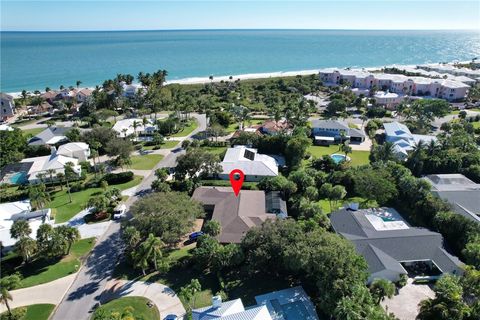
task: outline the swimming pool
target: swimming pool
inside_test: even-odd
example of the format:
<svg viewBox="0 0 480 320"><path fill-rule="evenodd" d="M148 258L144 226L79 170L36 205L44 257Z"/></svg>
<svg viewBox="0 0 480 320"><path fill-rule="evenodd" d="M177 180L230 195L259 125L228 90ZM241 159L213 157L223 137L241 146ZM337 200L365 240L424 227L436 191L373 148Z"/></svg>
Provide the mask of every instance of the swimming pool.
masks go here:
<svg viewBox="0 0 480 320"><path fill-rule="evenodd" d="M336 164L338 164L345 161L345 160L348 161L350 160L350 158L345 156L346 155L338 154L334 154L330 155L330 156Z"/></svg>
<svg viewBox="0 0 480 320"><path fill-rule="evenodd" d="M10 183L15 184L22 184L26 182L26 174L23 172L19 172L14 174L10 177Z"/></svg>

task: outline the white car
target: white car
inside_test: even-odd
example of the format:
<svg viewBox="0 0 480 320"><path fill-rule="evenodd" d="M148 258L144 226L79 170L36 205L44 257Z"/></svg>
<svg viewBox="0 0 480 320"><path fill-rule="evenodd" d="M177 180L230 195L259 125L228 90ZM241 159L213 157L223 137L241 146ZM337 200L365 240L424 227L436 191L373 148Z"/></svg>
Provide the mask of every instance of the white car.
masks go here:
<svg viewBox="0 0 480 320"><path fill-rule="evenodd" d="M124 217L126 213L126 205L124 204L119 204L114 210L113 215L113 219L120 219Z"/></svg>

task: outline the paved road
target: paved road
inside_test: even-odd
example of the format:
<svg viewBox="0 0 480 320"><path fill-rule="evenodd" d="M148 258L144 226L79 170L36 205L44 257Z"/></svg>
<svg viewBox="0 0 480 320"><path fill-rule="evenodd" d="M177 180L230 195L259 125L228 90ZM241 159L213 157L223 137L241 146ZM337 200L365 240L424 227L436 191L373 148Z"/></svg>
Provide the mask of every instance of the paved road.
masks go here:
<svg viewBox="0 0 480 320"><path fill-rule="evenodd" d="M108 281L112 279L113 270L121 257L123 247L120 232L120 223L115 221L111 223L105 233L98 241L87 260L78 273L76 278L52 316L51 319L56 320L86 320L90 318L92 310L95 304L99 302L101 295L104 291ZM166 167L174 167L176 164L176 159L179 155L184 153L184 150L174 150L158 163L148 176L144 177L137 190L137 192L151 189L151 183L155 180L154 172L157 168ZM195 114L193 115L199 122L199 127L189 136L194 136L198 133L205 130L206 126L206 120L204 115L199 115ZM126 203L127 209L139 198L135 195L128 199Z"/></svg>

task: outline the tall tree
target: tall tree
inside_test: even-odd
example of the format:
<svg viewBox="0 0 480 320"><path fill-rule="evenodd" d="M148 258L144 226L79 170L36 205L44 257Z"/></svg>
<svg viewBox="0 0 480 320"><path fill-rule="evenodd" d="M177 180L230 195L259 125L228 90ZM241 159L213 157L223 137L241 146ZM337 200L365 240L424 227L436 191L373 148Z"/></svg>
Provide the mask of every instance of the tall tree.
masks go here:
<svg viewBox="0 0 480 320"><path fill-rule="evenodd" d="M9 300L12 301L13 299L9 291L13 290L14 289L19 286L21 280L19 276L17 274L13 274L15 275L6 276L0 279L0 296L1 302L5 304L7 308L10 317L12 317L12 314L11 309L9 304Z"/></svg>

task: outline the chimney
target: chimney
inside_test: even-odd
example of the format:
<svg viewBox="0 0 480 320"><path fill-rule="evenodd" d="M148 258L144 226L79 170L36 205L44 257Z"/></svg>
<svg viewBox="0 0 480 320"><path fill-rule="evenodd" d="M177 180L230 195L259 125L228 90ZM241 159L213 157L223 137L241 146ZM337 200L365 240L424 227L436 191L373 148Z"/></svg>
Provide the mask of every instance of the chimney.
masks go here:
<svg viewBox="0 0 480 320"><path fill-rule="evenodd" d="M57 150L55 146L53 146L49 149L51 149L51 155L54 156L56 155Z"/></svg>
<svg viewBox="0 0 480 320"><path fill-rule="evenodd" d="M216 309L216 308L220 308L222 304L222 300L221 296L217 295L218 296L213 296L212 299L212 307Z"/></svg>

